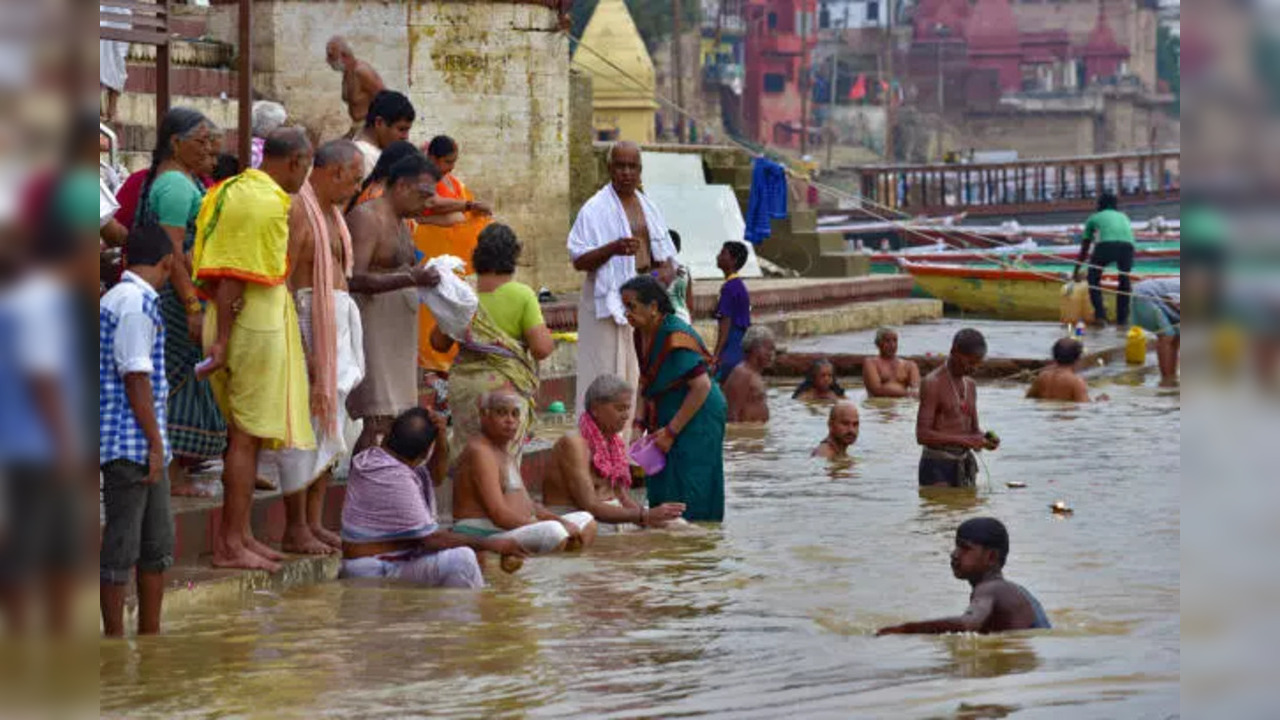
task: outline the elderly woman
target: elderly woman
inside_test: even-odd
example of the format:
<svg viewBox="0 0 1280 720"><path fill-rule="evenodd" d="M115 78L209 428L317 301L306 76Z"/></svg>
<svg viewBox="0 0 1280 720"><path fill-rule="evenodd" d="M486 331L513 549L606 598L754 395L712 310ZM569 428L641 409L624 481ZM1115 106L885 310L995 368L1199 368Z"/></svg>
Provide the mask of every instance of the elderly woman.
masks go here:
<svg viewBox="0 0 1280 720"><path fill-rule="evenodd" d="M845 397L846 392L836 379L834 366L830 360L821 358L812 363L805 378L793 393L793 399L809 401L816 401L840 399Z"/></svg>
<svg viewBox="0 0 1280 720"><path fill-rule="evenodd" d="M472 257L472 265L477 274L479 305L464 339L451 338L435 326L430 343L440 353L448 352L457 344L460 349L449 376L448 388L455 441L450 443L455 462L467 439L480 434L480 400L487 393L501 389L513 390L523 401L519 431L511 453L518 462L533 419L535 399L538 387L537 362L549 356L554 348L553 339L544 321L535 291L527 285L513 280L522 247L513 230L503 224L491 224L482 231Z"/></svg>
<svg viewBox="0 0 1280 720"><path fill-rule="evenodd" d="M636 331L634 337L641 378L636 424L654 437L655 444L667 454L665 469L647 479L649 505L655 507L667 502L683 503L687 509L684 517L691 521L721 521L724 510L723 442L728 411L725 398L709 374L711 355L693 328L677 317L665 288L655 278L646 275L631 279L621 286L621 296L628 322Z"/></svg>
<svg viewBox="0 0 1280 720"><path fill-rule="evenodd" d="M252 107L251 134L251 167L255 169L259 168L263 159L263 150L265 143L265 138L273 131L284 125L287 119L287 112L282 104L271 101L260 100L253 103Z"/></svg>

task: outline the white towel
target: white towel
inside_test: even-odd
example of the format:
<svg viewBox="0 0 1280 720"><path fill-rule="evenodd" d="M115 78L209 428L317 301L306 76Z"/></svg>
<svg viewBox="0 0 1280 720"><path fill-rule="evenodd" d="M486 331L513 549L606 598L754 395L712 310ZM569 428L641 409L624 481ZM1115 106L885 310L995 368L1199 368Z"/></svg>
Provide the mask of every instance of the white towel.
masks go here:
<svg viewBox="0 0 1280 720"><path fill-rule="evenodd" d="M623 206L612 185L608 184L583 205L570 232L567 245L570 256L575 260L587 253L619 239L632 236L630 224ZM620 287L637 274L634 256L614 256L587 277L583 293L591 291L595 299L596 319L612 317L618 325L626 325L625 313L620 296ZM670 238L666 224L656 206L641 192L637 191L650 236L653 262L660 263L675 258L676 250Z"/></svg>

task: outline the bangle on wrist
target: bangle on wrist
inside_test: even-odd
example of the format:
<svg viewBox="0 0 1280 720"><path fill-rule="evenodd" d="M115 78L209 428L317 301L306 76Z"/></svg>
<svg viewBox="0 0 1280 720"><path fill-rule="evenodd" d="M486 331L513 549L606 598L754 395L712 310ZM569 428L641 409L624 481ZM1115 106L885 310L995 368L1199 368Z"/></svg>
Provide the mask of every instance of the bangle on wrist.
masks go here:
<svg viewBox="0 0 1280 720"><path fill-rule="evenodd" d="M638 524L642 526L647 526L648 513L649 515L647 508L641 507L640 510L640 518Z"/></svg>
<svg viewBox="0 0 1280 720"><path fill-rule="evenodd" d="M184 302L185 312L189 315L193 315L201 313L203 308L198 298L193 297Z"/></svg>

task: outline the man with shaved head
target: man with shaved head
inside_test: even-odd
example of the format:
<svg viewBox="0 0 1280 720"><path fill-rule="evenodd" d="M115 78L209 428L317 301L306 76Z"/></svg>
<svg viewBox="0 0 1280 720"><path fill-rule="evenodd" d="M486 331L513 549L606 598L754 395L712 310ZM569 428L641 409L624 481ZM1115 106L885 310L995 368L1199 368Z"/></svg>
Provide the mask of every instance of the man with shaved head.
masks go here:
<svg viewBox="0 0 1280 720"><path fill-rule="evenodd" d="M326 61L333 70L342 73L342 99L347 105L352 128L347 138L351 139L364 128L366 118L371 101L377 93L385 89L385 84L375 69L368 63L356 58L349 42L341 36L333 36L326 45Z"/></svg>
<svg viewBox="0 0 1280 720"><path fill-rule="evenodd" d="M364 360L362 327L358 308L348 292L348 280L353 268L352 242L341 209L358 189L363 172L360 152L350 140L334 140L320 147L315 154L313 172L293 200L289 212L289 272L287 283L296 304L310 383L310 417L317 444L315 449L264 450L259 459L259 476L276 479L284 492L286 523L282 544L285 551L306 554L330 554L342 547L340 537L322 526L324 497L332 470L347 451L343 430L348 421L345 405L347 396L364 375Z"/></svg>
<svg viewBox="0 0 1280 720"><path fill-rule="evenodd" d="M207 358L196 367L197 378L208 377L228 426L228 446L225 456L223 478L225 488L221 530L214 543L214 566L277 571L281 555L252 537L250 515L259 451L263 448L315 448L315 441L308 410L309 386L296 310L287 286L290 195L302 189L313 164L313 150L305 133L297 127L275 129L266 139L261 169L250 169L223 182L207 195L198 215L192 267L201 293L214 299L205 316L204 341Z"/></svg>
<svg viewBox="0 0 1280 720"><path fill-rule="evenodd" d="M636 275L655 273L664 285L669 285L676 272L676 251L665 222L657 207L639 189L641 178L641 152L635 143L623 141L612 145L608 154L610 182L582 206L566 243L575 269L586 274L579 304L576 411L584 412L583 398L593 379L603 374L617 375L633 386L639 386L639 372L630 327L627 322L620 294L621 285Z"/></svg>
<svg viewBox="0 0 1280 720"><path fill-rule="evenodd" d="M828 420L829 433L812 452L810 456L831 459L848 457L848 450L856 441L859 435L860 421L858 407L851 401L839 401L831 409Z"/></svg>

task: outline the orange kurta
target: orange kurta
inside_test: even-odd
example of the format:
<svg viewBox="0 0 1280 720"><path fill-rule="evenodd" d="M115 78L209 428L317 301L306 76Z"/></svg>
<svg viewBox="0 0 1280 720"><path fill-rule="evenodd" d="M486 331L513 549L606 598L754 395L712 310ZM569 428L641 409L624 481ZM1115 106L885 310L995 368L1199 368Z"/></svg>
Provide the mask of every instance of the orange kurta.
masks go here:
<svg viewBox="0 0 1280 720"><path fill-rule="evenodd" d="M453 255L465 261L467 275L472 274L471 257L477 243L479 232L491 222L491 218L472 212L459 214L465 216L462 221L450 226L444 226L418 223L414 231L415 245L422 255L424 261L443 255ZM419 348L418 357L419 367L429 371L447 372L457 353L457 345L448 353L438 353L430 346L430 335L436 324L434 318L425 305L421 305L419 316ZM438 196L449 199L468 201L474 200L474 196L462 181L451 175L447 175L437 184L436 191Z"/></svg>

